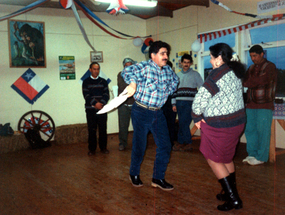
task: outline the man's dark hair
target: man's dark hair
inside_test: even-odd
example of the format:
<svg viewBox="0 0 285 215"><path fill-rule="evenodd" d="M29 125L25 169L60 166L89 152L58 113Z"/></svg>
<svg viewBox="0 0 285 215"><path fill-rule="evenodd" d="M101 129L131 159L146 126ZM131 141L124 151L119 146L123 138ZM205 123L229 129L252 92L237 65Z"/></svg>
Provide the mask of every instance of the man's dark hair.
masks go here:
<svg viewBox="0 0 285 215"><path fill-rule="evenodd" d="M194 63L193 62L192 56L188 54L184 54L181 59L181 63L182 61L183 63L184 59L190 60L190 63Z"/></svg>
<svg viewBox="0 0 285 215"><path fill-rule="evenodd" d="M255 53L259 54L264 53L264 52L263 48L259 45L255 45L251 47L249 51L249 53Z"/></svg>
<svg viewBox="0 0 285 215"><path fill-rule="evenodd" d="M89 67L90 70L94 64L98 65L100 70L100 64L97 62L92 62Z"/></svg>
<svg viewBox="0 0 285 215"><path fill-rule="evenodd" d="M168 52L167 55L169 56L171 48L170 45L164 42L160 41L156 41L154 42L150 45L149 52L149 57L151 60L151 55L152 53L157 54L161 48L166 48Z"/></svg>

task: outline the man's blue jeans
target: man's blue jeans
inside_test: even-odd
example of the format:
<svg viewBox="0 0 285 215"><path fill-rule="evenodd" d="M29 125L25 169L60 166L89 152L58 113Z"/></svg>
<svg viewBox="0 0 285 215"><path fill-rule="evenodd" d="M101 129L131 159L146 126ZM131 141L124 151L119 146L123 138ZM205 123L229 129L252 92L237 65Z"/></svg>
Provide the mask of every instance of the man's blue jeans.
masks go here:
<svg viewBox="0 0 285 215"><path fill-rule="evenodd" d="M179 122L178 138L178 142L181 144L187 143L185 144L190 144L192 143L192 139L190 131L190 125L192 120L191 113L192 109L192 105L193 101L191 101L177 100L176 103L177 110Z"/></svg>
<svg viewBox="0 0 285 215"><path fill-rule="evenodd" d="M154 111L143 108L134 103L132 109L131 117L134 130L132 146L132 150L130 171L130 175L140 175L140 167L143 160L146 148L147 142L147 135L149 131L153 134L154 140L157 146L156 153L156 157L154 162L153 175L153 179L164 179L166 170L168 165L171 151L171 144L168 131L166 120L162 110Z"/></svg>

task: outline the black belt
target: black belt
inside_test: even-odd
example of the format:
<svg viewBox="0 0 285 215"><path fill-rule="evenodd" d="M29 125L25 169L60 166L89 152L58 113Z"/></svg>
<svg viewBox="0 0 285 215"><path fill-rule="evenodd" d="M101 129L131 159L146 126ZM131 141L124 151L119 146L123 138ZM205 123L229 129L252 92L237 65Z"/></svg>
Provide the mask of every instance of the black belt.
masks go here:
<svg viewBox="0 0 285 215"><path fill-rule="evenodd" d="M157 107L150 107L140 103L136 101L135 102L136 104L141 107L149 110L156 111L161 109Z"/></svg>

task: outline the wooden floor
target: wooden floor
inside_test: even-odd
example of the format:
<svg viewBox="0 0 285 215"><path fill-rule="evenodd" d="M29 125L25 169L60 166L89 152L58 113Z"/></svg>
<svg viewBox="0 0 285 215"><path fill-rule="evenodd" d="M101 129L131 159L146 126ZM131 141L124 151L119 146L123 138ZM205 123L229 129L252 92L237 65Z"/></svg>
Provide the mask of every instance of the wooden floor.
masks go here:
<svg viewBox="0 0 285 215"><path fill-rule="evenodd" d="M235 159L238 189L244 204L244 209L220 212L215 208L220 202L214 197L220 190L220 186L199 150L199 139L193 143L194 152L172 152L166 175L166 180L174 185L174 191L164 191L150 186L153 164L155 156L155 145L150 134L147 151L141 169L141 178L144 183L143 187L137 188L133 187L128 179L131 153L130 147L127 151L118 151L118 135L109 135L108 140L108 147L110 151L109 155L98 153L92 157L87 157L87 143L81 143L70 145L53 145L49 148L37 150L27 150L0 155L0 215L70 215L74 214L83 215L99 214L116 215L136 215L155 214L159 215L170 214L180 215L187 214L207 215L224 214L241 214L260 215L285 214L285 155L279 155L275 164L268 164L257 166L242 165L242 160L246 155L245 144L239 144Z"/></svg>

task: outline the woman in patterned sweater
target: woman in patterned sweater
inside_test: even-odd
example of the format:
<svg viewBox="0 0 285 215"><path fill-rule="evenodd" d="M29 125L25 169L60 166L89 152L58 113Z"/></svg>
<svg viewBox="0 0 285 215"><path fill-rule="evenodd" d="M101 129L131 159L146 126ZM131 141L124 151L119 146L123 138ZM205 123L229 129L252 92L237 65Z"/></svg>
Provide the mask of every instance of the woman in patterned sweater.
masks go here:
<svg viewBox="0 0 285 215"><path fill-rule="evenodd" d="M225 193L218 194L216 198L226 202L222 205L218 205L218 209L224 211L242 208L242 202L237 192L235 178L235 169L233 159L235 152L236 146L243 131L246 120L243 97L242 84L242 79L245 72L245 67L239 62L231 61L233 52L231 48L226 43L219 43L210 47L210 54L211 58L210 62L213 67L213 69L196 95L192 107L192 116L196 126L201 130L201 139L200 150L206 159L209 165L220 182Z"/></svg>

